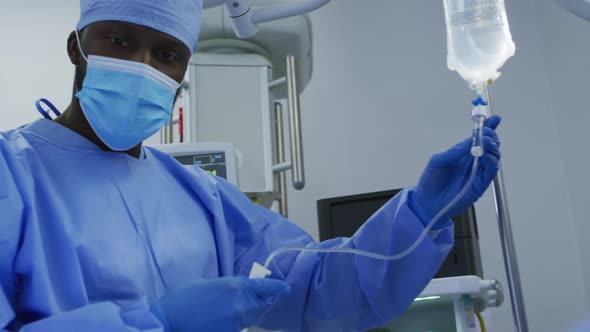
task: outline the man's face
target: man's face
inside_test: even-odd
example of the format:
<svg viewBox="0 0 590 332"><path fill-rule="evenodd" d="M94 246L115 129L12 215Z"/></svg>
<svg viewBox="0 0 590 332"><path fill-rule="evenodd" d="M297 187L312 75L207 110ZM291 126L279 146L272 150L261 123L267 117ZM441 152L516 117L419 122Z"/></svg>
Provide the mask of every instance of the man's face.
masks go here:
<svg viewBox="0 0 590 332"><path fill-rule="evenodd" d="M179 83L183 81L191 54L186 45L169 35L150 28L130 23L115 21L101 21L89 25L80 33L81 47L86 56L96 55L138 62L149 65L172 78ZM77 65L76 78L76 86L79 91L86 71L86 62L81 55L74 35L70 35L68 42L68 51L73 64Z"/></svg>

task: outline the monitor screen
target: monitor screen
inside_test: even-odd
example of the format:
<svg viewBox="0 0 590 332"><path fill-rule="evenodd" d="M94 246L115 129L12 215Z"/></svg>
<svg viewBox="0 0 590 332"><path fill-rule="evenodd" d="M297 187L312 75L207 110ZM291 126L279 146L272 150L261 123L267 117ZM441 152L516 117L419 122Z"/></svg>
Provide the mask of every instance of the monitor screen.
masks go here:
<svg viewBox="0 0 590 332"><path fill-rule="evenodd" d="M224 152L217 152L213 153L209 153L193 155L185 156L179 156L175 158L183 165L193 165L198 166L210 173L216 176L222 177L227 180L227 173L226 156Z"/></svg>
<svg viewBox="0 0 590 332"><path fill-rule="evenodd" d="M170 155L176 159L179 163L188 167L198 167L214 175L224 179L238 187L239 185L237 170L237 164L234 146L230 143L212 142L194 142L190 143L176 143L157 145L152 147Z"/></svg>
<svg viewBox="0 0 590 332"><path fill-rule="evenodd" d="M322 240L326 240L330 238L341 237L351 237L371 216L391 199L392 195L385 196L363 197L355 200L336 202L329 206L329 222L324 226L328 228L322 234Z"/></svg>

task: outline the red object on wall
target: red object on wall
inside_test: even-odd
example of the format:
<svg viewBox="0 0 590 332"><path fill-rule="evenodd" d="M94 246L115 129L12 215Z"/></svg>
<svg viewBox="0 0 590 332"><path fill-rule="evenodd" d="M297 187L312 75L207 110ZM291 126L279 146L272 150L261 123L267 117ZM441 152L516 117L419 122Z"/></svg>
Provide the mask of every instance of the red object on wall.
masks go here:
<svg viewBox="0 0 590 332"><path fill-rule="evenodd" d="M179 109L179 127L178 125L179 131L180 143L183 143L183 109L181 106Z"/></svg>

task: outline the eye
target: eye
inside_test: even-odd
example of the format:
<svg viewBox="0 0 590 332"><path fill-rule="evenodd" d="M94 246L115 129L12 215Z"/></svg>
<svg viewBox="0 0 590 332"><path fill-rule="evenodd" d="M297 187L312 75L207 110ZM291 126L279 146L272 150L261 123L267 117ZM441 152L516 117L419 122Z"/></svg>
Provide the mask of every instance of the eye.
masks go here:
<svg viewBox="0 0 590 332"><path fill-rule="evenodd" d="M162 50L158 52L158 56L162 62L167 63L173 62L177 60L178 59L178 55L174 52L170 51Z"/></svg>
<svg viewBox="0 0 590 332"><path fill-rule="evenodd" d="M129 43L126 41L120 38L115 36L111 36L110 39L112 44L116 46L117 47L129 47Z"/></svg>

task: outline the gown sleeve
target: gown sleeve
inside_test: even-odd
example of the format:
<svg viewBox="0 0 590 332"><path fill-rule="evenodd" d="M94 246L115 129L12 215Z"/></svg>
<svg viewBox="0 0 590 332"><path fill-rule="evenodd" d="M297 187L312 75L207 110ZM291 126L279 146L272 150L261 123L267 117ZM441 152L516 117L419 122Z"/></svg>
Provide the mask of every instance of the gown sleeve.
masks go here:
<svg viewBox="0 0 590 332"><path fill-rule="evenodd" d="M272 278L286 280L292 287L291 294L278 300L257 325L268 330L297 331L363 331L373 327L381 326L405 312L435 275L454 244L453 227L452 221L448 220L440 225L425 238L415 251L403 259L394 261L383 261L349 254L333 253L287 252L276 257L271 264ZM373 215L351 238L340 238L318 243L299 227L272 211L255 206L242 194L230 184L220 180L218 187L226 216L234 230L236 245L235 274L247 276L253 263L263 264L271 253L280 248L348 248L390 255L399 253L411 246L425 228L424 223L408 205L408 190L404 190Z"/></svg>

